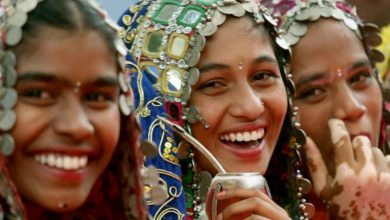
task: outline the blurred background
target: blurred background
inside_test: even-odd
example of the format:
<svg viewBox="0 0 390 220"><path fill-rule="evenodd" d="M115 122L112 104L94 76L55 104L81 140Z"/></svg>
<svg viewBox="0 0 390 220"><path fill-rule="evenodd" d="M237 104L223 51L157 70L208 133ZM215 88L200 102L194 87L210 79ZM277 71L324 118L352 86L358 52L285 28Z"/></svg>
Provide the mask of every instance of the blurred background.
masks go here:
<svg viewBox="0 0 390 220"><path fill-rule="evenodd" d="M115 21L117 21L121 14L132 4L136 2L138 2L138 0L97 0L100 4L108 13L111 18Z"/></svg>

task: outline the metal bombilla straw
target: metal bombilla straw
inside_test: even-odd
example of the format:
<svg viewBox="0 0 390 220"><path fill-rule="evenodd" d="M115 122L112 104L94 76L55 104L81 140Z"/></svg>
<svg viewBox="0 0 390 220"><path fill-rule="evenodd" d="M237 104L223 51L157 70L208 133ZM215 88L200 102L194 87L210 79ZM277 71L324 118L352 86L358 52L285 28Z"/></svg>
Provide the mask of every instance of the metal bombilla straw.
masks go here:
<svg viewBox="0 0 390 220"><path fill-rule="evenodd" d="M183 138L191 144L207 158L218 172L219 173L226 173L226 171L218 160L213 156L209 150L205 147L196 139L192 136L182 127L174 123L163 117L159 116L157 116L160 121L167 125Z"/></svg>

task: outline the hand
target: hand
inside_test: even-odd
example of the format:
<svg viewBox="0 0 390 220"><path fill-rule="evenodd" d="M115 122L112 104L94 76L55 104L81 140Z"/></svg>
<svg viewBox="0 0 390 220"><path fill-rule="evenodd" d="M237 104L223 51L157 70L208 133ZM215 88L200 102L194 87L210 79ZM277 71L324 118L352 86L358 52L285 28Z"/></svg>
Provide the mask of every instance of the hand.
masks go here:
<svg viewBox="0 0 390 220"><path fill-rule="evenodd" d="M248 219L249 220L275 219L279 220L290 219L287 213L284 209L280 207L274 202L264 193L259 190L255 189L231 189L219 193L217 197L219 202L233 200L233 198L235 202L230 204L226 207L223 210L217 217L218 220Z"/></svg>
<svg viewBox="0 0 390 220"><path fill-rule="evenodd" d="M327 160L334 160L336 165L336 171L334 176L330 176L324 161L319 151L313 141L309 137L305 148L308 160L308 165L313 181L315 194L328 202L332 219L390 219L390 197L388 194L390 191L390 169L388 165L390 157L385 157L377 147L373 147L369 139L364 136L355 137L351 143L350 136L341 120L332 119L328 122L331 130L332 141L334 145L335 158L324 158Z"/></svg>

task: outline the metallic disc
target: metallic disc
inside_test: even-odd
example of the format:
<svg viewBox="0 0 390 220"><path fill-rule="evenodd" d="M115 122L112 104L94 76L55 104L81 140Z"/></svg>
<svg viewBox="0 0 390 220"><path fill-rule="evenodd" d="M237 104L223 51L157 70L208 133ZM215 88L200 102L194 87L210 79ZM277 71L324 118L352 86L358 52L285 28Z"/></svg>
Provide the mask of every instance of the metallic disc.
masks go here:
<svg viewBox="0 0 390 220"><path fill-rule="evenodd" d="M315 21L319 19L321 16L321 8L317 7L314 7L310 9L310 16L309 20L311 21Z"/></svg>
<svg viewBox="0 0 390 220"><path fill-rule="evenodd" d="M0 119L0 129L3 131L7 131L11 129L15 124L16 120L16 113L15 115L14 111L8 109L3 111L1 115L2 117Z"/></svg>
<svg viewBox="0 0 390 220"><path fill-rule="evenodd" d="M145 155L147 157L152 158L156 156L157 156L158 152L156 144L150 141L143 141L141 144L141 150L144 156Z"/></svg>
<svg viewBox="0 0 390 220"><path fill-rule="evenodd" d="M199 34L196 34L195 38L195 42L196 42L193 48L193 50L195 50L199 52L202 51L205 46L206 42L206 38L203 36Z"/></svg>
<svg viewBox="0 0 390 220"><path fill-rule="evenodd" d="M303 178L298 178L297 181L298 187L300 188L300 192L304 194L306 194L310 192L311 192L312 188L312 184L309 179Z"/></svg>
<svg viewBox="0 0 390 220"><path fill-rule="evenodd" d="M211 20L214 24L218 26L219 25L220 25L226 20L226 16L217 10L216 10Z"/></svg>
<svg viewBox="0 0 390 220"><path fill-rule="evenodd" d="M154 185L150 191L151 201L154 204L159 205L163 203L167 200L169 196L163 187L164 186L158 185L155 186Z"/></svg>
<svg viewBox="0 0 390 220"><path fill-rule="evenodd" d="M21 41L22 37L22 29L19 27L14 26L10 25L8 29L6 35L6 41L5 41L8 46L14 46L18 44Z"/></svg>
<svg viewBox="0 0 390 220"><path fill-rule="evenodd" d="M286 88L287 86L289 93L290 91L290 95L294 95L295 91L295 86L294 82L290 79L287 79L286 84Z"/></svg>
<svg viewBox="0 0 390 220"><path fill-rule="evenodd" d="M288 42L284 39L278 36L278 38L277 36L275 40L277 44L277 45L281 47L281 48L285 50L289 50L290 48L290 46Z"/></svg>
<svg viewBox="0 0 390 220"><path fill-rule="evenodd" d="M227 5L225 6L221 6L217 7L220 12L224 14L233 14L235 12L235 8L234 5Z"/></svg>
<svg viewBox="0 0 390 220"><path fill-rule="evenodd" d="M199 69L197 68L191 68L188 72L188 81L187 79L188 84L192 86L192 85L196 84L197 80L198 81L200 74Z"/></svg>
<svg viewBox="0 0 390 220"><path fill-rule="evenodd" d="M237 17L241 17L245 15L245 10L241 4L236 4L234 10L233 15Z"/></svg>
<svg viewBox="0 0 390 220"><path fill-rule="evenodd" d="M116 49L119 53L120 54L123 56L126 56L127 52L127 49L124 44L122 40L118 39L116 39L114 43L115 43L115 47Z"/></svg>
<svg viewBox="0 0 390 220"><path fill-rule="evenodd" d="M12 68L11 66L6 65L4 66L5 74L5 85L9 87L13 87L15 85L17 78L16 72L13 66Z"/></svg>
<svg viewBox="0 0 390 220"><path fill-rule="evenodd" d="M5 93L3 97L0 100L0 102L4 109L5 108L9 109L11 108L16 104L17 100L17 92L12 88L7 88Z"/></svg>
<svg viewBox="0 0 390 220"><path fill-rule="evenodd" d="M289 31L290 32L294 35L300 37L304 35L307 31L307 27L306 25L299 22L295 22L290 26Z"/></svg>
<svg viewBox="0 0 390 220"><path fill-rule="evenodd" d="M321 16L327 18L331 17L332 15L332 9L328 7L325 7L321 8Z"/></svg>
<svg viewBox="0 0 390 220"><path fill-rule="evenodd" d="M305 203L304 206L304 211L307 215L307 217L306 215L307 219L311 219L314 216L315 212L315 206L311 203Z"/></svg>
<svg viewBox="0 0 390 220"><path fill-rule="evenodd" d="M187 65L191 67L196 66L198 63L200 59L200 52L196 51L193 51L190 55L190 56L186 61Z"/></svg>
<svg viewBox="0 0 390 220"><path fill-rule="evenodd" d="M385 55L384 57L383 53L378 50L374 48L375 49L372 49L370 53L370 57L373 61L378 62L383 62L385 59Z"/></svg>
<svg viewBox="0 0 390 220"><path fill-rule="evenodd" d="M375 24L371 23L367 23L365 24L364 24L362 28L365 33L379 33L380 31L379 27Z"/></svg>
<svg viewBox="0 0 390 220"><path fill-rule="evenodd" d="M13 153L15 146L14 140L12 136L8 134L4 134L0 136L0 142L1 150L1 154L5 156L9 156Z"/></svg>
<svg viewBox="0 0 390 220"><path fill-rule="evenodd" d="M126 93L127 91L128 93L129 87L129 86L125 79L125 78L124 74L119 74L118 77L118 82L122 92Z"/></svg>
<svg viewBox="0 0 390 220"><path fill-rule="evenodd" d="M188 154L188 149L190 148L190 144L186 143L188 142L181 141L178 146L179 149L178 154L179 159L183 159L187 158Z"/></svg>
<svg viewBox="0 0 390 220"><path fill-rule="evenodd" d="M9 24L17 27L21 27L26 23L27 19L27 13L23 11L19 10L15 10L13 14L12 15L8 17L8 22Z"/></svg>
<svg viewBox="0 0 390 220"><path fill-rule="evenodd" d="M3 64L6 65L10 66L15 67L16 63L16 57L14 53L12 51L8 50L5 54L4 57Z"/></svg>
<svg viewBox="0 0 390 220"><path fill-rule="evenodd" d="M210 36L215 33L217 29L217 25L215 25L215 24L211 22L207 22L203 27L203 28L199 30L199 33L204 36Z"/></svg>
<svg viewBox="0 0 390 220"><path fill-rule="evenodd" d="M38 0L22 0L18 1L16 8L25 12L29 12L34 9L35 9L38 3Z"/></svg>
<svg viewBox="0 0 390 220"><path fill-rule="evenodd" d="M296 139L296 143L297 143L303 146L304 144L305 146L306 140L306 136L305 132L301 129L299 129L295 128L294 130L293 128L293 134L292 134Z"/></svg>
<svg viewBox="0 0 390 220"><path fill-rule="evenodd" d="M299 37L292 35L294 34L288 33L287 34L282 36L283 38L284 39L292 46L296 44L300 39Z"/></svg>
<svg viewBox="0 0 390 220"><path fill-rule="evenodd" d="M268 13L263 13L263 16L265 20L274 26L278 25L277 24L277 21Z"/></svg>
<svg viewBox="0 0 390 220"><path fill-rule="evenodd" d="M332 13L332 17L336 19L341 20L345 18L344 14L341 10L337 9L335 10L333 10Z"/></svg>
<svg viewBox="0 0 390 220"><path fill-rule="evenodd" d="M198 122L200 117L200 114L198 110L195 106L192 105L188 107L187 112L187 121L192 124L194 124Z"/></svg>
<svg viewBox="0 0 390 220"><path fill-rule="evenodd" d="M183 88L183 92L181 97L184 102L187 102L189 100L191 93L191 86L189 85L185 85L187 86Z"/></svg>
<svg viewBox="0 0 390 220"><path fill-rule="evenodd" d="M126 96L123 94L121 94L119 98L119 106L122 113L123 114L126 116L130 115L131 111L131 108Z"/></svg>
<svg viewBox="0 0 390 220"><path fill-rule="evenodd" d="M251 13L254 13L257 9L258 11L258 7L254 1L247 1L249 2L244 2L241 4L243 8L247 11Z"/></svg>
<svg viewBox="0 0 390 220"><path fill-rule="evenodd" d="M344 20L343 18L343 21L347 27L351 28L350 29L354 31L358 29L358 25L354 20L349 18L345 18Z"/></svg>
<svg viewBox="0 0 390 220"><path fill-rule="evenodd" d="M158 184L159 178L159 174L156 168L154 167L146 167L141 169L141 173L142 179L144 184L149 185L154 185Z"/></svg>
<svg viewBox="0 0 390 220"><path fill-rule="evenodd" d="M309 13L309 9L305 9L305 10L300 11L298 15L295 18L295 20L301 21L305 21L309 19L311 16L310 11Z"/></svg>
<svg viewBox="0 0 390 220"><path fill-rule="evenodd" d="M378 46L382 43L382 39L380 35L378 34L380 33L371 33L367 35L366 35L365 39L369 45L374 47Z"/></svg>
<svg viewBox="0 0 390 220"><path fill-rule="evenodd" d="M199 194L202 203L205 202L206 198L207 198L208 190L209 190L212 179L212 177L210 173L205 171L201 171L198 175L199 175L199 187L200 196Z"/></svg>

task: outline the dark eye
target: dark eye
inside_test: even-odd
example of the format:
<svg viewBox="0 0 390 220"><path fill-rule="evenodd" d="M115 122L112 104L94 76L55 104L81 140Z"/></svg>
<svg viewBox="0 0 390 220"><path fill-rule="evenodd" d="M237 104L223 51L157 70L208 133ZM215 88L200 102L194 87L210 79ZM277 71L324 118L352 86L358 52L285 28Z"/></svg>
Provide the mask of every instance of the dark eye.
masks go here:
<svg viewBox="0 0 390 220"><path fill-rule="evenodd" d="M115 98L110 94L95 92L93 93L89 93L85 95L85 99L86 101L97 102L102 102L113 101Z"/></svg>
<svg viewBox="0 0 390 220"><path fill-rule="evenodd" d="M317 88L310 88L297 93L296 98L297 99L305 100L311 102L316 102L321 100L324 96L326 91L325 89L316 87Z"/></svg>
<svg viewBox="0 0 390 220"><path fill-rule="evenodd" d="M199 86L196 89L208 95L217 95L223 92L226 88L226 84L224 83L220 80L210 80L203 83Z"/></svg>
<svg viewBox="0 0 390 220"><path fill-rule="evenodd" d="M371 72L367 71L362 71L358 72L349 78L349 82L353 87L358 89L359 88L365 88L365 85L366 87L368 83L370 83L373 76L372 76Z"/></svg>
<svg viewBox="0 0 390 220"><path fill-rule="evenodd" d="M27 88L20 91L18 91L18 95L21 100L34 105L49 105L53 103L54 103L56 97L56 93L52 91L44 89L38 88Z"/></svg>
<svg viewBox="0 0 390 220"><path fill-rule="evenodd" d="M272 72L263 71L259 71L254 74L253 75L251 79L252 81L253 82L260 86L267 86L273 84L278 77L278 75Z"/></svg>

